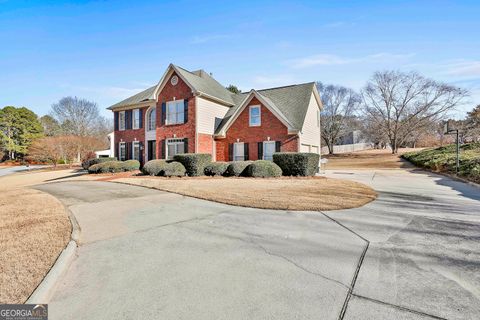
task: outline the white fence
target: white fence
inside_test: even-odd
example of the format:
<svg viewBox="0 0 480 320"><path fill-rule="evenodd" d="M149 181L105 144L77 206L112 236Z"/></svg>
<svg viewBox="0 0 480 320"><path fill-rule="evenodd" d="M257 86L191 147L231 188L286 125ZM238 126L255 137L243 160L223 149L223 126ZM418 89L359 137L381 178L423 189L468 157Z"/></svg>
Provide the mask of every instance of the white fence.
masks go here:
<svg viewBox="0 0 480 320"><path fill-rule="evenodd" d="M355 144L338 145L334 146L334 153L345 153L364 150L372 149L374 144L370 143L357 143ZM329 147L326 146L322 147L321 152L323 154L328 154L328 148Z"/></svg>

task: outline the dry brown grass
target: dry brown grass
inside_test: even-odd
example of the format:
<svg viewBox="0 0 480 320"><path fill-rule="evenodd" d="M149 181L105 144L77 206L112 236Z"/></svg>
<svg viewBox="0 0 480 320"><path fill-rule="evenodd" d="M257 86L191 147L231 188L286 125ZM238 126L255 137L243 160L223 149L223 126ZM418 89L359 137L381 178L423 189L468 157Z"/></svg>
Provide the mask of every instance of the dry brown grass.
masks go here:
<svg viewBox="0 0 480 320"><path fill-rule="evenodd" d="M389 169L410 168L414 168L410 163L400 158L403 153L421 149L404 148L399 150L398 154L393 155L389 149L375 149L349 153L330 155L323 156L329 160L325 168L327 169Z"/></svg>
<svg viewBox="0 0 480 320"><path fill-rule="evenodd" d="M352 181L324 178L292 178L270 179L235 178L211 178L207 177L191 178L134 177L117 179L114 181L130 184L143 186L222 203L240 206L268 209L275 209L309 211L316 211L352 208L362 206L376 198L376 192L368 186Z"/></svg>
<svg viewBox="0 0 480 320"><path fill-rule="evenodd" d="M53 197L36 190L21 188L23 189L4 190L0 192L0 303L24 303L36 287L40 283L70 239L71 227L68 217L62 204Z"/></svg>

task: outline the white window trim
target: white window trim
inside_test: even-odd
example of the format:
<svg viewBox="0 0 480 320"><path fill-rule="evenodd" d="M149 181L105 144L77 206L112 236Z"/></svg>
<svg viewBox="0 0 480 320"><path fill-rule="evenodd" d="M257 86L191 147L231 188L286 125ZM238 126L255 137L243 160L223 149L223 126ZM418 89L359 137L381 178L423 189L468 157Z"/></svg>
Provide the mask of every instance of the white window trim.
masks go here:
<svg viewBox="0 0 480 320"><path fill-rule="evenodd" d="M263 141L263 150L262 159L265 160L271 160L269 161L273 160L273 153L275 153L276 147L276 141ZM272 159L265 159L266 151L266 145L269 144L273 144L273 148L274 150L272 154Z"/></svg>
<svg viewBox="0 0 480 320"><path fill-rule="evenodd" d="M126 159L126 143L124 142L120 142L119 145L119 150L118 159L121 161L125 161ZM123 146L124 153L124 157L122 157L122 148Z"/></svg>
<svg viewBox="0 0 480 320"><path fill-rule="evenodd" d="M155 131L156 129L156 107L153 107L147 111L146 121L147 123L147 131ZM155 122L154 120L152 124L152 113L155 117Z"/></svg>
<svg viewBox="0 0 480 320"><path fill-rule="evenodd" d="M137 160L140 161L141 150L140 149L140 141L133 141L132 144L132 158L133 160ZM135 146L138 145L138 158L135 158Z"/></svg>
<svg viewBox="0 0 480 320"><path fill-rule="evenodd" d="M250 127L254 127L261 126L261 106L259 105L253 105L249 106L249 125ZM252 124L252 114L251 116L252 109L258 109L259 113L258 117L259 119L259 123L257 124Z"/></svg>
<svg viewBox="0 0 480 320"><path fill-rule="evenodd" d="M245 159L245 146L244 142L236 142L238 143L234 143L233 157L233 161L244 161ZM242 151L240 155L238 157L236 153L237 147L237 146L241 146L240 145L242 146ZM240 158L242 159L237 159L237 157Z"/></svg>
<svg viewBox="0 0 480 320"><path fill-rule="evenodd" d="M141 122L140 115L140 109L133 109L132 114L133 119L132 120L132 129L140 129L140 120ZM136 124L136 117L138 114L138 121Z"/></svg>
<svg viewBox="0 0 480 320"><path fill-rule="evenodd" d="M174 157L170 158L169 157L168 149L170 143L170 145L175 145L177 151L178 145L180 145L181 144L184 149L185 147L185 142L183 138L169 138L171 139L166 139L165 146L165 159L168 160L172 160L173 158ZM180 154L185 152L178 153L178 152L174 154Z"/></svg>
<svg viewBox="0 0 480 320"><path fill-rule="evenodd" d="M182 109L183 107L183 114L185 109L184 104L184 99L180 99L180 100L167 101L165 109L166 109L165 122L165 124L168 125L182 124L185 122L178 122L178 119L176 119L176 121L171 123L168 121L169 117L169 104L175 103L176 108L177 107L179 103ZM178 109L176 113L177 115L179 114ZM184 113L183 119L185 120L185 115Z"/></svg>
<svg viewBox="0 0 480 320"><path fill-rule="evenodd" d="M126 118L125 111L120 111L118 115L119 129L119 131L123 131L125 130ZM123 120L122 122L122 117L120 116L123 116Z"/></svg>

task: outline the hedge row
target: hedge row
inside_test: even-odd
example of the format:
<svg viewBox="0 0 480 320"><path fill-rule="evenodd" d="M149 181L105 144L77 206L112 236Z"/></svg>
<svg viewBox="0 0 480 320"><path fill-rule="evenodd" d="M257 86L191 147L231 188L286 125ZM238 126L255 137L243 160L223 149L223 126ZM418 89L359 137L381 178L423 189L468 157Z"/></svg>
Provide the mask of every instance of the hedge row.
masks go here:
<svg viewBox="0 0 480 320"><path fill-rule="evenodd" d="M174 156L174 161L158 160L153 160L146 163L142 170L144 174L155 176L198 176L202 175L213 176L275 177L283 175L288 176L313 176L317 172L319 163L319 155L314 153L292 153L285 152L281 153L274 153L272 161L261 160L253 161L212 162L210 154L180 154Z"/></svg>
<svg viewBox="0 0 480 320"><path fill-rule="evenodd" d="M103 162L91 165L88 169L88 172L92 174L103 173L113 173L131 171L138 170L140 166L139 161L135 160L130 160L126 161L111 161Z"/></svg>
<svg viewBox="0 0 480 320"><path fill-rule="evenodd" d="M101 163L106 162L115 161L118 159L115 157L106 157L104 158L95 158L86 160L82 162L82 167L84 170L88 170L90 166Z"/></svg>
<svg viewBox="0 0 480 320"><path fill-rule="evenodd" d="M173 161L159 160L151 160L146 163L142 169L142 171L145 175L156 176L165 176L169 177L174 176L185 176L186 172L185 167L181 163Z"/></svg>

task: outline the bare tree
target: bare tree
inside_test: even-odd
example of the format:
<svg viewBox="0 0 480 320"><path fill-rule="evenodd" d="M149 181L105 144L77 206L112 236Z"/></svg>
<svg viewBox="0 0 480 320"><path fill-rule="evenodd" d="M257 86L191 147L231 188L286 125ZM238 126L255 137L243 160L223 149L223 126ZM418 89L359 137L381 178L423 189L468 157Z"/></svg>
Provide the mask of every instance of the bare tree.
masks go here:
<svg viewBox="0 0 480 320"><path fill-rule="evenodd" d="M360 96L351 89L340 86L332 85L324 85L320 82L317 82L316 86L322 100L323 105L323 109L320 115L321 121L321 135L328 148L330 154L333 154L333 147L337 142L339 138L353 130L350 125L353 121L355 112L360 104L361 100Z"/></svg>
<svg viewBox="0 0 480 320"><path fill-rule="evenodd" d="M459 105L468 94L466 90L429 79L422 76L415 72L405 73L397 71L386 71L384 72L376 72L362 91L364 110L367 118L377 125L379 130L387 137L393 153L397 153L399 146L403 144L411 132L440 119L449 111Z"/></svg>
<svg viewBox="0 0 480 320"><path fill-rule="evenodd" d="M64 97L59 102L52 105L51 115L60 125L62 135L72 136L84 138L85 137L95 137L99 139L104 139L106 145L107 134L113 130L112 125L112 121L109 121L100 115L97 104L88 100L75 97ZM83 146L82 145L82 139L74 139L78 143L77 148L77 161L80 161Z"/></svg>

